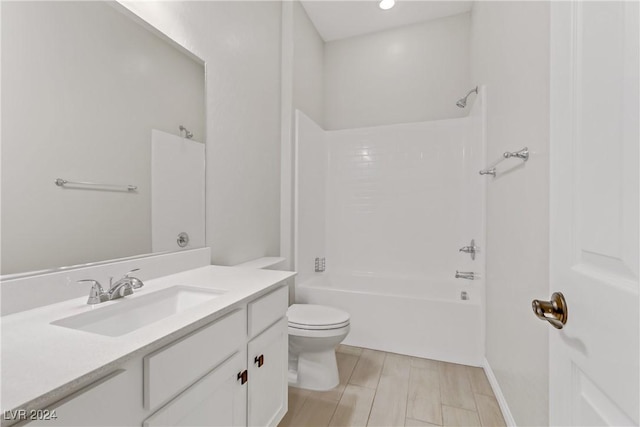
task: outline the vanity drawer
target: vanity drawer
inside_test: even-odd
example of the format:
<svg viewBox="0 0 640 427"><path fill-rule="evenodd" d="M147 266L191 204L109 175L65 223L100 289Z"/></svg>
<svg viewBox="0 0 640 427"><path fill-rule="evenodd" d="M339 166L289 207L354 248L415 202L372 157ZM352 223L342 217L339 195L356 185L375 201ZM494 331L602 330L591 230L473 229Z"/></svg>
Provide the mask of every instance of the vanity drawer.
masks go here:
<svg viewBox="0 0 640 427"><path fill-rule="evenodd" d="M288 303L289 291L287 286L283 286L272 292L253 301L248 304L248 313L249 337L253 337L266 329L276 321L285 315L288 307Z"/></svg>
<svg viewBox="0 0 640 427"><path fill-rule="evenodd" d="M238 310L216 321L161 349L144 357L144 409L152 409L166 402L184 390L246 344L246 310Z"/></svg>

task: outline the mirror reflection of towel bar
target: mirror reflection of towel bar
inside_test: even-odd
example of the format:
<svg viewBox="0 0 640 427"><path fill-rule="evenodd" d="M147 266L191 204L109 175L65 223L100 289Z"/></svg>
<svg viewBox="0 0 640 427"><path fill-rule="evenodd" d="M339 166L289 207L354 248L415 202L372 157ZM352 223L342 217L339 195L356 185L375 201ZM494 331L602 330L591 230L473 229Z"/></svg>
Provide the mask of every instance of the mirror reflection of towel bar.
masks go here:
<svg viewBox="0 0 640 427"><path fill-rule="evenodd" d="M110 187L115 189L119 189L131 192L136 191L138 187L134 185L105 184L89 182L75 181L71 181L59 178L54 181L57 186L63 187L69 184L76 185L89 186L106 187Z"/></svg>

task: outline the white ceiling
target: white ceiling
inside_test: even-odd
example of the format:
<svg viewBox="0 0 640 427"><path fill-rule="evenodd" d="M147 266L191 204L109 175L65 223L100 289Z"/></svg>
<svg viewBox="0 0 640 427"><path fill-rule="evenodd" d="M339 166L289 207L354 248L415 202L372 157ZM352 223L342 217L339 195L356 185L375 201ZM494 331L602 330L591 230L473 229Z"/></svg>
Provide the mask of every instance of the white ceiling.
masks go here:
<svg viewBox="0 0 640 427"><path fill-rule="evenodd" d="M458 14L471 10L472 1L462 1L396 0L396 6L389 10L383 10L378 7L379 0L359 0L351 1L339 0L301 0L302 5L321 36L326 42L379 31Z"/></svg>

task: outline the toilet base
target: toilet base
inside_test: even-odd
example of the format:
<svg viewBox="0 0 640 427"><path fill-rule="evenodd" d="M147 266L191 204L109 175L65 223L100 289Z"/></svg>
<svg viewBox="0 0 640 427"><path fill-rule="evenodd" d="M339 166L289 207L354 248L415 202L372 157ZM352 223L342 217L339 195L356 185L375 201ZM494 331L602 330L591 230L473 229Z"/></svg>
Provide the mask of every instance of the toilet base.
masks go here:
<svg viewBox="0 0 640 427"><path fill-rule="evenodd" d="M288 331L289 335L289 384L294 387L318 391L330 390L339 384L339 377L335 349L342 342L349 332L350 326L348 325L336 329L314 330L307 330L296 328L290 326Z"/></svg>
<svg viewBox="0 0 640 427"><path fill-rule="evenodd" d="M297 371L290 372L289 378L290 380L289 385L300 388L318 391L324 391L329 390L335 387L339 384L339 377L336 357L334 347L325 351L302 353L299 354L297 360Z"/></svg>

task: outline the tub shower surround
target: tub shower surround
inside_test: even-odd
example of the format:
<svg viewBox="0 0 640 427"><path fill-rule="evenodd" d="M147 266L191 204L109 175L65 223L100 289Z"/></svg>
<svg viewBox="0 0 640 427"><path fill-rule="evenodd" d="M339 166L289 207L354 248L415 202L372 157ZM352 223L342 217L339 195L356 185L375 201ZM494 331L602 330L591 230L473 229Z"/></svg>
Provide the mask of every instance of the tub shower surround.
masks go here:
<svg viewBox="0 0 640 427"><path fill-rule="evenodd" d="M329 275L311 279L297 286L296 295L299 302L327 305L347 311L351 319L351 330L343 344L480 367L483 359L483 341L480 331L482 312L478 289L461 284L453 279L442 281L432 281L391 277L347 275L333 276ZM460 292L467 292L468 300L461 300Z"/></svg>
<svg viewBox="0 0 640 427"><path fill-rule="evenodd" d="M328 305L345 310L351 315L352 328L345 344L477 366L481 365L484 352L484 219L483 215L485 180L477 173L485 164L483 87L466 118L332 131L325 131L302 113L297 113L296 127L297 147L296 200L296 269L299 273L296 297L298 302ZM327 272L314 272L313 253L326 255ZM470 244L474 238L478 251L474 259L460 249ZM455 277L456 271L473 272L473 280Z"/></svg>

